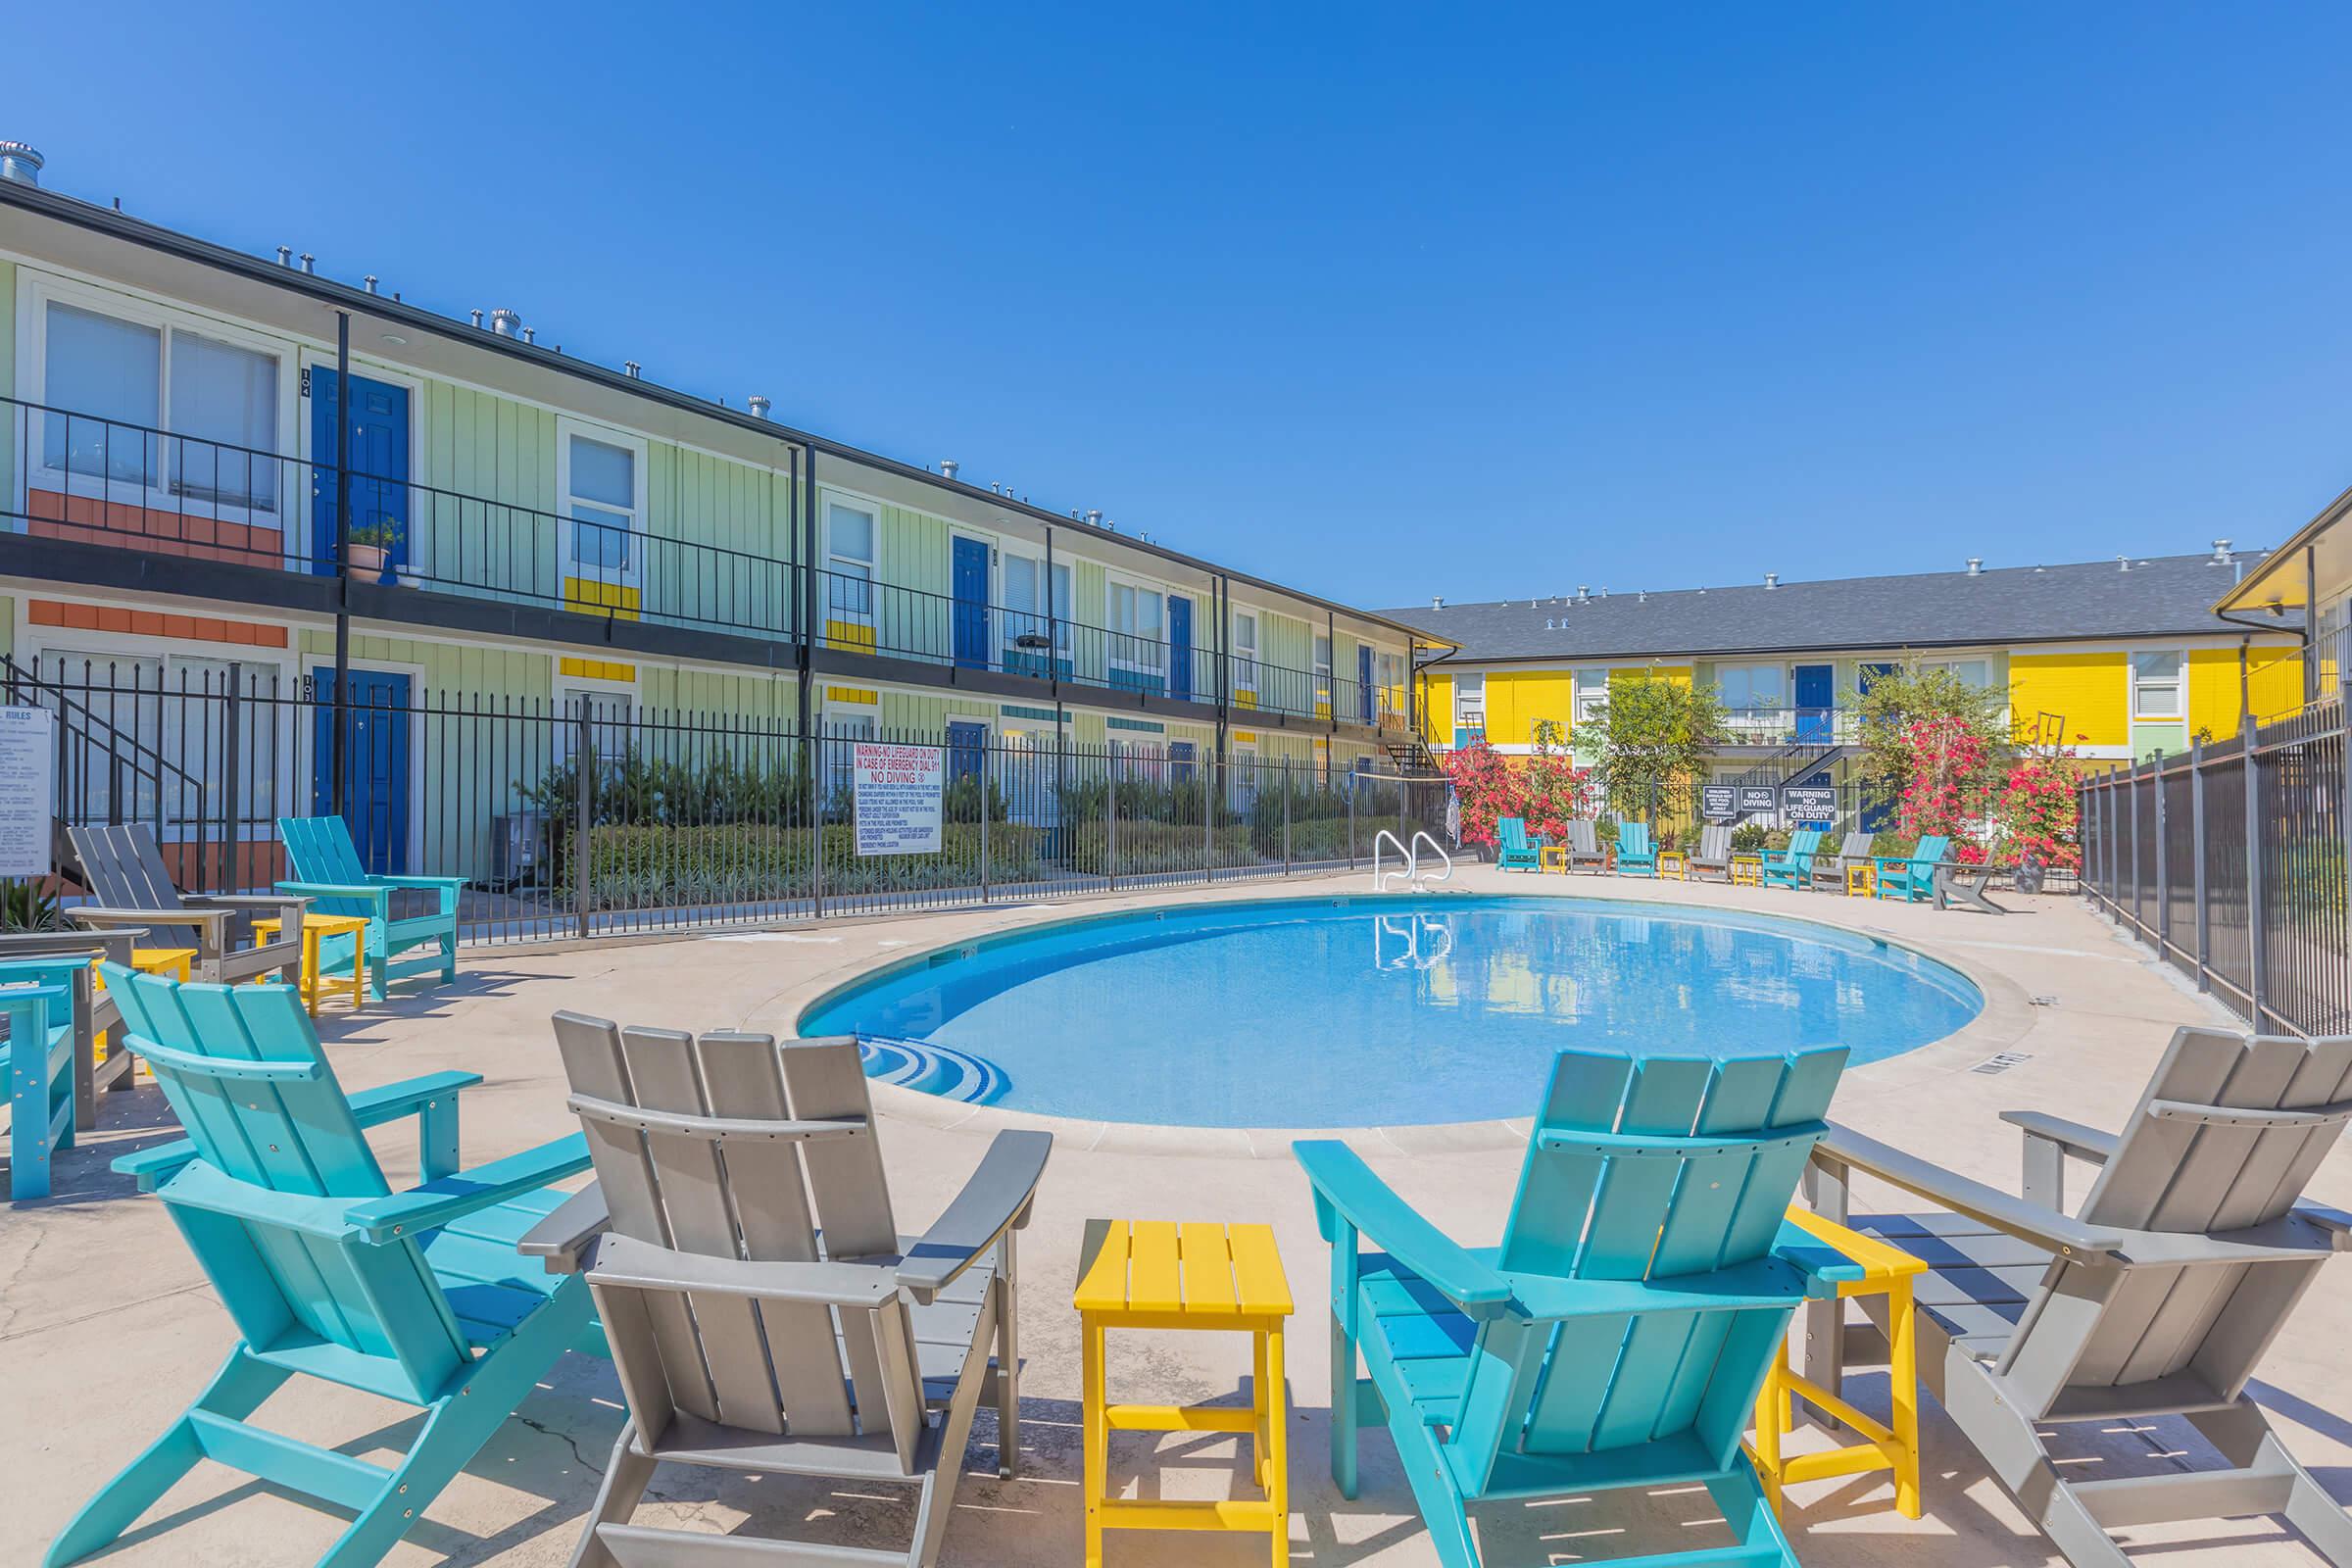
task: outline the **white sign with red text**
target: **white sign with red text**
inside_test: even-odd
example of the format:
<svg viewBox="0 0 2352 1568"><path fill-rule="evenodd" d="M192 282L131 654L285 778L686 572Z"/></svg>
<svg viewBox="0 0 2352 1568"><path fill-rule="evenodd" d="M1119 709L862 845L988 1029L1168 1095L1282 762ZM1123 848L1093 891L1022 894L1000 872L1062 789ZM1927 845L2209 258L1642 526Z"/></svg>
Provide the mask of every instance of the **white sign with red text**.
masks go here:
<svg viewBox="0 0 2352 1568"><path fill-rule="evenodd" d="M939 853L942 848L942 826L946 754L939 747L859 742L854 745L853 777L857 852L859 857Z"/></svg>

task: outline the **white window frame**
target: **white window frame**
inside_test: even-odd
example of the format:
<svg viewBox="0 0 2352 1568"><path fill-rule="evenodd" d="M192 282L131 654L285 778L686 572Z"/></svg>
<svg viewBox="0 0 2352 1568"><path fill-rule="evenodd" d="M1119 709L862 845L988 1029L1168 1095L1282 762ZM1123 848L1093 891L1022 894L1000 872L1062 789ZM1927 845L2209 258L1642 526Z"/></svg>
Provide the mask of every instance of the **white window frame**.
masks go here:
<svg viewBox="0 0 2352 1568"><path fill-rule="evenodd" d="M1104 623L1109 668L1165 679L1167 656L1167 593L1161 586L1123 573L1105 573ZM1140 630L1132 631L1121 628L1117 610L1121 591L1131 592L1137 605L1148 599L1153 603L1158 637L1147 639Z"/></svg>
<svg viewBox="0 0 2352 1568"><path fill-rule="evenodd" d="M158 331L158 458L149 483L51 468L45 463L45 416L27 419L24 434L30 451L19 456L13 532L28 529L26 490L36 488L198 518L278 529L287 558L308 552L295 536L308 531L307 499L293 481L299 470L302 426L298 345L211 316L24 268L18 303L18 396L44 406L48 375L48 310L53 302ZM270 358L276 363L276 439L270 465L276 474L278 505L274 511L184 498L175 493L170 477L172 431L171 397L172 333L186 332ZM205 445L203 437L182 437Z"/></svg>
<svg viewBox="0 0 2352 1568"><path fill-rule="evenodd" d="M1066 662L1072 657L1074 617L1070 594L1074 587L1074 574L1069 561L1056 559L1049 565L1043 551L1032 551L1007 543L998 545L999 560L997 592L1003 607L1003 652L1033 654L1037 651L1013 649L1013 639L1033 628L1027 624L1041 616L1052 623L1053 660ZM1015 559L1029 564L1036 574L1041 609L1023 610L1009 606L1009 593L1005 585L1005 569Z"/></svg>
<svg viewBox="0 0 2352 1568"><path fill-rule="evenodd" d="M557 420L557 491L559 566L564 578L637 590L642 596L647 550L649 498L648 442L645 438L609 426L562 416ZM608 567L590 567L577 559L571 509L575 499L571 490L572 442L575 437L629 451L632 455L633 506L629 515L630 548L628 565L616 572ZM582 504L609 511L611 503L578 497Z"/></svg>
<svg viewBox="0 0 2352 1568"><path fill-rule="evenodd" d="M560 764L571 760L576 717L572 700L585 697L591 704L624 703L619 733L623 742L617 751L607 749L612 731L597 731L594 726L605 723L609 713L591 710L592 738L597 741L599 763L609 768L623 760L627 751L626 738L633 735L639 706L637 682L603 678L558 674L552 689L560 719L557 760Z"/></svg>
<svg viewBox="0 0 2352 1568"><path fill-rule="evenodd" d="M1404 654L1376 649L1374 662L1376 683L1378 690L1375 708L1376 723L1383 723L1392 718L1402 719L1406 711L1403 703L1406 677Z"/></svg>
<svg viewBox="0 0 2352 1568"><path fill-rule="evenodd" d="M2185 724L2188 716L2187 677L2189 659L2185 650L2173 648L2143 649L2131 650L2127 656L2130 710L2133 723ZM2148 656L2160 657L2169 656L2177 661L2175 673L2169 682L2143 680L2137 661ZM2143 709L2141 701L2143 687L2169 687L2174 694L2175 708L2170 713L2150 711Z"/></svg>
<svg viewBox="0 0 2352 1568"><path fill-rule="evenodd" d="M1716 663L1714 681L1718 695L1722 698L1730 721L1736 725L1778 724L1781 714L1790 708L1790 675L1788 663L1765 662L1742 662ZM1753 675L1761 670L1775 673L1779 700L1766 704L1753 703ZM1750 702L1735 706L1724 684L1725 673L1737 670L1749 677ZM1742 715L1772 715L1768 720L1752 716L1742 719Z"/></svg>
<svg viewBox="0 0 2352 1568"><path fill-rule="evenodd" d="M1310 662L1313 669L1315 717L1328 717L1334 714L1333 662L1335 650L1333 637L1327 633L1310 633Z"/></svg>
<svg viewBox="0 0 2352 1568"><path fill-rule="evenodd" d="M1609 673L1607 669L1580 668L1571 672L1571 729L1580 728L1597 718L1596 710L1607 703L1609 696Z"/></svg>
<svg viewBox="0 0 2352 1568"><path fill-rule="evenodd" d="M1487 733L1486 671L1464 671L1456 674L1453 681L1452 728L1457 730L1474 728L1482 735ZM1474 725L1467 721L1473 718L1477 721Z"/></svg>
<svg viewBox="0 0 2352 1568"><path fill-rule="evenodd" d="M883 521L881 505L863 498L825 491L822 498L822 556L824 588L818 608L820 625L827 623L868 627L878 627L876 596L879 590L878 562ZM838 554L832 521L836 509L861 514L870 519L869 556L862 558ZM842 605L844 578L838 568L845 564L862 567L866 573L863 609Z"/></svg>
<svg viewBox="0 0 2352 1568"><path fill-rule="evenodd" d="M1259 692L1258 672L1261 625L1259 612L1236 607L1231 612L1231 642L1234 691L1237 695L1246 693L1254 700ZM1242 627L1246 622L1250 628L1246 647L1242 635Z"/></svg>
<svg viewBox="0 0 2352 1568"><path fill-rule="evenodd" d="M1971 656L1924 661L1920 663L1921 670L1942 670L1975 689L1991 690L1993 683L1993 659L1988 656ZM1984 677L1982 683L1970 682L1961 668L1967 665L1983 665Z"/></svg>

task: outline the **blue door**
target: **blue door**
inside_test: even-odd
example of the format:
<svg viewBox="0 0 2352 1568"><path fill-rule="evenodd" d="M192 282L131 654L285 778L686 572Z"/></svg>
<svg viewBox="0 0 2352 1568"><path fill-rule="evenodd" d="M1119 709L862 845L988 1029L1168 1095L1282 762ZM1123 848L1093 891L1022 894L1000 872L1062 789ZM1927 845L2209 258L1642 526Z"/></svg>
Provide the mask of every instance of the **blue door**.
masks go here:
<svg viewBox="0 0 2352 1568"><path fill-rule="evenodd" d="M405 674L354 669L349 673L348 745L345 798L339 806L331 802L333 697L333 671L330 665L315 669L315 688L319 696L315 728L314 815L341 814L348 824L364 867L373 873L401 874L408 870L410 797L410 677Z"/></svg>
<svg viewBox="0 0 2352 1568"><path fill-rule="evenodd" d="M1835 666L1831 664L1799 664L1793 670L1793 687L1795 713L1795 741L1805 744L1828 744L1835 739L1834 702L1835 698Z"/></svg>
<svg viewBox="0 0 2352 1568"><path fill-rule="evenodd" d="M1196 775L1196 744L1189 741L1171 741L1168 746L1171 781L1180 783L1190 781Z"/></svg>
<svg viewBox="0 0 2352 1568"><path fill-rule="evenodd" d="M984 541L958 536L952 539L953 655L956 667L985 669L990 665L988 587L989 581L989 547Z"/></svg>
<svg viewBox="0 0 2352 1568"><path fill-rule="evenodd" d="M1373 683L1373 651L1369 645L1358 645L1357 677L1359 693L1360 722L1368 726L1374 724L1375 690Z"/></svg>
<svg viewBox="0 0 2352 1568"><path fill-rule="evenodd" d="M408 389L354 375L355 398L350 441L351 492L354 530L380 537L386 549L386 573L408 562L410 406ZM340 403L338 377L332 368L314 367L309 371L312 412L313 500L313 558L317 571L329 574L335 570L337 488L333 466Z"/></svg>
<svg viewBox="0 0 2352 1568"><path fill-rule="evenodd" d="M982 774L987 726L978 722L951 721L947 726L947 776L950 782L965 777Z"/></svg>
<svg viewBox="0 0 2352 1568"><path fill-rule="evenodd" d="M1191 701L1193 696L1192 644L1192 602L1189 597L1170 595L1166 602L1169 650L1168 694L1177 701Z"/></svg>

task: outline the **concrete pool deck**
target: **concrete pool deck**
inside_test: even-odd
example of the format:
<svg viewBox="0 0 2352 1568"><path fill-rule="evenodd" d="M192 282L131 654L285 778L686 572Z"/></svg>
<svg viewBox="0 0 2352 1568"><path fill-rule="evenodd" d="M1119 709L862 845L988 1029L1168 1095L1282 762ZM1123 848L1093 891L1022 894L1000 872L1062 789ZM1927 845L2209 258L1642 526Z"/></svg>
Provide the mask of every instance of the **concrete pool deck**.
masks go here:
<svg viewBox="0 0 2352 1568"><path fill-rule="evenodd" d="M1300 1310L1291 1333L1293 1561L1324 1567L1435 1563L1385 1436L1366 1437L1360 1498L1342 1500L1327 1477L1326 1253L1280 1135L1054 1122L1058 1139L1022 1250L1023 1475L995 1480L992 1418L982 1414L942 1560L950 1564L1064 1565L1080 1554L1078 1323L1068 1299L1085 1218L1264 1219L1275 1226ZM1833 1113L1863 1131L2014 1191L2020 1151L1997 1111L2030 1106L2117 1127L2177 1023L2229 1021L2070 899L2016 899L2006 919L1806 894L1611 879L1511 876L1465 865L1451 886L1476 893L1596 895L1802 916L1906 943L1968 973L1985 991L1986 1011L1956 1037L1847 1074ZM229 1322L162 1209L104 1167L170 1120L156 1090L104 1098L99 1137L59 1159L54 1199L0 1210L1 1565L30 1564L88 1494L180 1411L233 1343ZM355 1089L456 1066L487 1078L466 1096L464 1154L473 1164L574 1130L546 1018L558 1006L682 1028L786 1028L807 999L876 961L1034 921L1161 903L1361 890L1363 874L848 922L771 932L465 956L460 984L321 1021L339 1075ZM399 1565L567 1562L622 1413L610 1364L568 1355L385 1561ZM1900 1519L1883 1476L1793 1488L1788 1525L1807 1565L2036 1565L2060 1561L1930 1402L1925 1428L1927 1519ZM341 1521L209 1465L178 1486L105 1563L307 1565L334 1539ZM2332 1263L2266 1358L2252 1388L2294 1450L2343 1501L2352 1494L2352 1264ZM912 1510L888 1491L664 1470L643 1519L724 1533L796 1534L896 1548ZM1700 1494L1686 1490L1481 1512L1489 1564L1576 1563L1730 1544ZM1507 1125L1369 1130L1350 1139L1393 1186L1467 1244L1495 1240L1518 1168ZM981 1156L990 1128L1030 1120L896 1092L876 1096L902 1225L927 1223ZM1240 1401L1248 1351L1230 1336L1142 1336L1111 1347L1114 1398ZM1250 1494L1230 1438L1197 1434L1115 1441L1112 1477L1129 1490L1182 1497ZM277 1430L382 1459L415 1436L407 1408L317 1385L289 1389L259 1415ZM2136 1529L2121 1537L2139 1561L2258 1567L2321 1561L2280 1521ZM2137 1473L2215 1462L2184 1430L2162 1424L2091 1435L2078 1450L2085 1474ZM1131 1533L1107 1547L1117 1565L1261 1563L1263 1540ZM2319 1200L2352 1207L2352 1159L2339 1145L2313 1186ZM376 1140L394 1184L415 1180L415 1139L405 1126ZM1865 1368L1854 1380L1864 1408L1884 1407L1884 1378ZM1974 1071L2000 1052L2022 1057L1994 1074Z"/></svg>

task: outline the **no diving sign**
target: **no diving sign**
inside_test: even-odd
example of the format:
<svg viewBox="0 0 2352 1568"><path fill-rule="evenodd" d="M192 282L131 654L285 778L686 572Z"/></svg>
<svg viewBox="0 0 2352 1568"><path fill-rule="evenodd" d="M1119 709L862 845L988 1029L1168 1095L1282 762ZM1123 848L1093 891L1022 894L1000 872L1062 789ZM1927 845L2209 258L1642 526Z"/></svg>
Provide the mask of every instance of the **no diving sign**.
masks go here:
<svg viewBox="0 0 2352 1568"><path fill-rule="evenodd" d="M941 848L944 785L944 751L939 747L859 742L854 747L853 777L857 852L860 857L940 853Z"/></svg>

